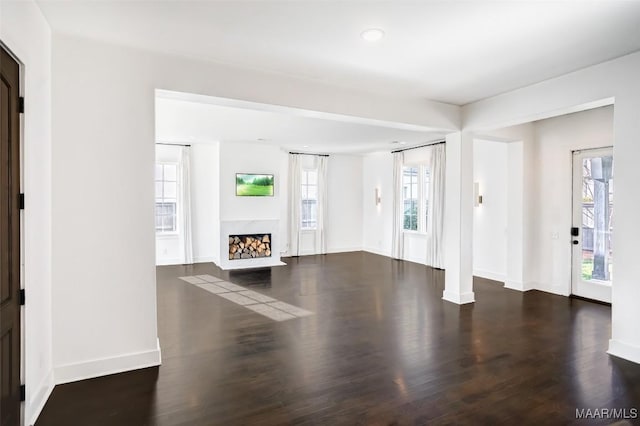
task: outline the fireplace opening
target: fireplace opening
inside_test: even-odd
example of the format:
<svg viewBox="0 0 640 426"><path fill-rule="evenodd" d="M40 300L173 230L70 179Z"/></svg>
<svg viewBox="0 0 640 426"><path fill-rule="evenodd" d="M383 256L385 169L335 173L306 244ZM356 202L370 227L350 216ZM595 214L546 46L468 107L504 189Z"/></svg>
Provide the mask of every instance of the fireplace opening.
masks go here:
<svg viewBox="0 0 640 426"><path fill-rule="evenodd" d="M271 234L250 234L246 235L229 235L229 260L248 259L256 258L271 257Z"/></svg>

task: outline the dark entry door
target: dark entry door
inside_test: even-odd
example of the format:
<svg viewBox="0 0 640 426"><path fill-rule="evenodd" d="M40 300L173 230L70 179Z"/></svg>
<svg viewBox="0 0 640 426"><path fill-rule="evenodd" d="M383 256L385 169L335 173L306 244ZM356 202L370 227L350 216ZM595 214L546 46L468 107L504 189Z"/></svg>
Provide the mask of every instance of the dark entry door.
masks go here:
<svg viewBox="0 0 640 426"><path fill-rule="evenodd" d="M9 426L20 425L20 367L21 359L20 296L20 216L19 195L20 191L19 114L19 65L0 45L0 322L0 387L1 391L0 424Z"/></svg>

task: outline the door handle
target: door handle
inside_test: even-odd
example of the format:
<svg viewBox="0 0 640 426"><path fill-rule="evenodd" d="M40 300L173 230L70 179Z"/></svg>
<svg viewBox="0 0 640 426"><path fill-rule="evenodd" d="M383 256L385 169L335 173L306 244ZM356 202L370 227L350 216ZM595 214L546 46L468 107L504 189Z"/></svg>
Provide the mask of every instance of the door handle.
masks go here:
<svg viewBox="0 0 640 426"><path fill-rule="evenodd" d="M574 245L578 245L579 243L579 241L577 240L573 240L572 243Z"/></svg>

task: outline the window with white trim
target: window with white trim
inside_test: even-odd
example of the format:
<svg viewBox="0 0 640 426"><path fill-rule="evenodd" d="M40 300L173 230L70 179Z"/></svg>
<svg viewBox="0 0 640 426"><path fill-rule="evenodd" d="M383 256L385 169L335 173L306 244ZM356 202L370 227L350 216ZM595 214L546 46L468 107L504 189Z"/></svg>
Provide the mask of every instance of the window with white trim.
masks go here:
<svg viewBox="0 0 640 426"><path fill-rule="evenodd" d="M429 168L425 165L408 165L403 168L403 229L408 231L427 232L430 176Z"/></svg>
<svg viewBox="0 0 640 426"><path fill-rule="evenodd" d="M309 230L316 229L317 224L318 178L317 170L303 170L301 178L301 228Z"/></svg>
<svg viewBox="0 0 640 426"><path fill-rule="evenodd" d="M418 173L419 169L416 167L403 167L403 199L404 213L403 228L406 230L418 231L418 203L419 199L418 186Z"/></svg>
<svg viewBox="0 0 640 426"><path fill-rule="evenodd" d="M177 191L178 163L157 163L155 169L155 227L156 233L169 233L177 231Z"/></svg>

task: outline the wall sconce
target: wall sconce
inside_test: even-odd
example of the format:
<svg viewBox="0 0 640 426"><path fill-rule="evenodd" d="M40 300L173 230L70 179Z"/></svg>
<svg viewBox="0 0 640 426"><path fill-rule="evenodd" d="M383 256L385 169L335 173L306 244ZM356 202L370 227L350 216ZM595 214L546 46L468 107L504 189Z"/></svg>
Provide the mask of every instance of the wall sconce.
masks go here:
<svg viewBox="0 0 640 426"><path fill-rule="evenodd" d="M380 205L381 201L380 191L379 188L375 188L375 202L376 206Z"/></svg>
<svg viewBox="0 0 640 426"><path fill-rule="evenodd" d="M480 193L479 183L475 181L474 186L474 206L476 207L480 206L483 202L483 197Z"/></svg>

